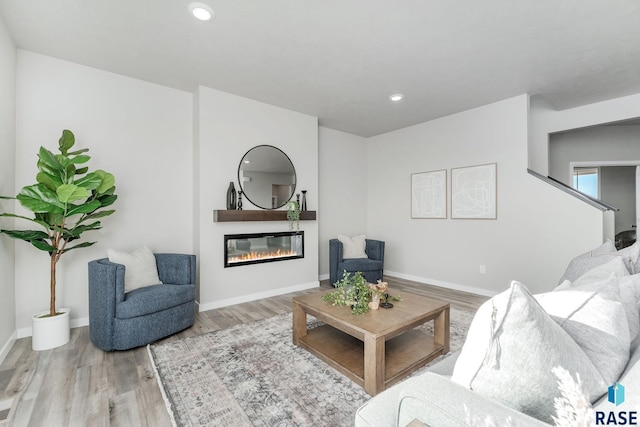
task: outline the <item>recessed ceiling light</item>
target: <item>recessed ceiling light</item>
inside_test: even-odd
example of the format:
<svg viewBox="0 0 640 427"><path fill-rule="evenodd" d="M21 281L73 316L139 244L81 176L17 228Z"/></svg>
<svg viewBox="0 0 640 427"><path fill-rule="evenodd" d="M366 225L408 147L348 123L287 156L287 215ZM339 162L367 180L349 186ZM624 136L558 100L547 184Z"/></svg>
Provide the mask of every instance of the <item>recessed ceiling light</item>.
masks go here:
<svg viewBox="0 0 640 427"><path fill-rule="evenodd" d="M403 99L404 96L402 94L396 93L398 94L393 94L389 96L389 99L394 102L397 102Z"/></svg>
<svg viewBox="0 0 640 427"><path fill-rule="evenodd" d="M191 13L195 18L199 20L206 21L213 19L215 16L213 9L209 6L203 3L198 2L194 2L189 4L188 8Z"/></svg>

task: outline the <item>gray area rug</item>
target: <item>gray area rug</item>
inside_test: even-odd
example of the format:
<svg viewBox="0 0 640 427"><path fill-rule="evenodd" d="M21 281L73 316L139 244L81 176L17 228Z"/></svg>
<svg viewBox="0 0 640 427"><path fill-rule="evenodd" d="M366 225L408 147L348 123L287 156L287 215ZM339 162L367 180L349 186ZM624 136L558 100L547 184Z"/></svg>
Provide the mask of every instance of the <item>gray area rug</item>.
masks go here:
<svg viewBox="0 0 640 427"><path fill-rule="evenodd" d="M169 412L178 426L353 426L355 410L370 398L363 389L306 351L292 344L292 319L289 313L262 320L171 342L149 346L149 352L165 395ZM452 353L461 348L473 314L451 308L450 318L450 345ZM310 326L318 326L319 322L308 316ZM421 327L430 332L432 322Z"/></svg>

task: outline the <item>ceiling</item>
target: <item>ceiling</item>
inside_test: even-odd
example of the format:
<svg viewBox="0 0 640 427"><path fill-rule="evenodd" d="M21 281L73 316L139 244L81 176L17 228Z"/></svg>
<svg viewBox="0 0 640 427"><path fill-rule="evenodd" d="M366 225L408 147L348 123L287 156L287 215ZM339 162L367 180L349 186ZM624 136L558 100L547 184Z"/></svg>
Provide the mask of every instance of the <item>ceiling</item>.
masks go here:
<svg viewBox="0 0 640 427"><path fill-rule="evenodd" d="M640 2L633 0L480 0L266 0L201 0L215 9L216 19L208 22L197 21L188 14L188 0L0 0L0 14L19 48L191 92L199 84L318 117L320 125L366 137L379 134L525 93L542 95L555 109L563 109L640 92ZM400 103L389 102L388 96L399 91L406 96Z"/></svg>

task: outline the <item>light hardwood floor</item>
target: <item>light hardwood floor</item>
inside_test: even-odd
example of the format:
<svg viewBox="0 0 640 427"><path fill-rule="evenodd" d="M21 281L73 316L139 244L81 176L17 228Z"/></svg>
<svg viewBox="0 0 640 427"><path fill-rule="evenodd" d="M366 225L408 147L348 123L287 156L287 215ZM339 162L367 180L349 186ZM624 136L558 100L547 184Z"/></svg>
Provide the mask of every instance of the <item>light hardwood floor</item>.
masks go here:
<svg viewBox="0 0 640 427"><path fill-rule="evenodd" d="M0 367L0 426L32 427L41 426L171 426L170 420L145 347L127 351L105 352L94 347L89 340L88 327L71 329L71 342L59 348L38 352L31 351L31 338L24 338L17 341ZM328 281L323 281L320 288L278 296L199 313L192 327L165 340L173 340L188 336L196 335L266 318L291 311L291 300L294 296L329 289ZM474 312L487 298L463 292L387 277L391 292L395 288L447 301L454 307Z"/></svg>

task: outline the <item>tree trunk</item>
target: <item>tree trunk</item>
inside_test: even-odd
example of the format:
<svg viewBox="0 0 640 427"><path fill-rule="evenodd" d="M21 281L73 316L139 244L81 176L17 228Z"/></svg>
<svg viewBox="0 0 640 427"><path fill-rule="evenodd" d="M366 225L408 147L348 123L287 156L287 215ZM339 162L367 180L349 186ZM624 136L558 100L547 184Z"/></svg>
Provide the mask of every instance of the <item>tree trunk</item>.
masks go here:
<svg viewBox="0 0 640 427"><path fill-rule="evenodd" d="M57 258L56 253L51 253L50 274L50 316L52 317L56 315L55 303L56 295L56 270Z"/></svg>

